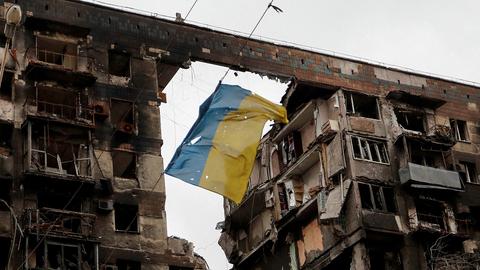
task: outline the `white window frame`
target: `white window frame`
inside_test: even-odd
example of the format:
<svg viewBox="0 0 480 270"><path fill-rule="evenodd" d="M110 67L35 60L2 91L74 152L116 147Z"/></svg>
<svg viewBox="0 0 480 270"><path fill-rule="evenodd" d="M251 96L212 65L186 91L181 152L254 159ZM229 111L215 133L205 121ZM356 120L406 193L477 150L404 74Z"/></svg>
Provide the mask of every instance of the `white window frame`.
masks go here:
<svg viewBox="0 0 480 270"><path fill-rule="evenodd" d="M465 142L470 142L470 138L469 134L467 121L456 119L450 119L450 123L454 125L450 127L454 133L454 136L456 140L456 141ZM460 135L460 130L458 125L458 121L462 121L464 124L464 129L465 137L463 140Z"/></svg>
<svg viewBox="0 0 480 270"><path fill-rule="evenodd" d="M353 159L358 160L366 161L386 165L390 165L388 150L387 146L385 141L381 141L370 139L365 138L357 136L351 136L352 150L352 155ZM376 154L380 161L374 161L371 151L372 145L375 150ZM360 151L360 158L355 156L355 148L352 146L356 143ZM385 156L382 155L378 145L381 144L384 149ZM366 145L366 154L365 152L363 146Z"/></svg>

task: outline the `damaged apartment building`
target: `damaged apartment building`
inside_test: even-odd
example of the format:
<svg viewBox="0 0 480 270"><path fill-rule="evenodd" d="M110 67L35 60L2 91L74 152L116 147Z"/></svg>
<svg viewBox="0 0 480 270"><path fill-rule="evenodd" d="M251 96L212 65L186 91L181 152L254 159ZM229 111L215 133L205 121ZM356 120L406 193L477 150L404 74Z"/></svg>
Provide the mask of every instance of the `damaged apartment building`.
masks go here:
<svg viewBox="0 0 480 270"><path fill-rule="evenodd" d="M0 269L77 269L134 270L146 269L167 270L208 269L206 262L193 251L193 245L184 239L167 236L165 210L165 186L163 176L162 142L160 130L160 102L165 101L161 78L162 66L142 48L142 42L122 25L133 15L103 8L111 16L93 12L100 7L65 1L15 1L17 5L6 2L0 6L3 33L0 39L3 77L0 93ZM64 21L55 18L52 14L64 16Z"/></svg>
<svg viewBox="0 0 480 270"><path fill-rule="evenodd" d="M281 101L287 110L290 122L285 125L275 124L263 138L259 147L247 194L239 205L225 199L225 221L217 225L222 231L219 243L235 269L392 269L480 269L480 89L473 86L424 75L411 73L324 55L322 59L326 79L292 79Z"/></svg>

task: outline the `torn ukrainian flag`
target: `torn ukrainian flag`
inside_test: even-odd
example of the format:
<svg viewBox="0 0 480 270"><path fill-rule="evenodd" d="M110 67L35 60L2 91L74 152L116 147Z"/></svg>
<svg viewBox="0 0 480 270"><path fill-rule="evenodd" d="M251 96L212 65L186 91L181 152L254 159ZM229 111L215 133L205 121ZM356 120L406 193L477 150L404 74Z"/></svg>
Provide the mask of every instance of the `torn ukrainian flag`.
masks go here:
<svg viewBox="0 0 480 270"><path fill-rule="evenodd" d="M245 194L255 158L258 145L261 138L263 128L267 120L288 123L285 107L277 105L239 86L220 84L212 95L201 105L198 118L182 143L178 148L164 173L217 193L239 203Z"/></svg>

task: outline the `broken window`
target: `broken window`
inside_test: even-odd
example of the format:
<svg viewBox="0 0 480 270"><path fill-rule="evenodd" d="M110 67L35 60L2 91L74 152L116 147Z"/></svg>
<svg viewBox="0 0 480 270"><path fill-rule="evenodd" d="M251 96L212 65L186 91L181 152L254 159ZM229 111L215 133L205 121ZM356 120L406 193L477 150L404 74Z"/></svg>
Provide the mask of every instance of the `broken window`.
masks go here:
<svg viewBox="0 0 480 270"><path fill-rule="evenodd" d="M278 186L278 194L279 198L280 212L281 216L285 215L289 210L289 197L284 183L279 183Z"/></svg>
<svg viewBox="0 0 480 270"><path fill-rule="evenodd" d="M3 77L0 88L0 99L9 100L13 99L12 98L12 91L14 75L14 72L8 71L6 70L3 75Z"/></svg>
<svg viewBox="0 0 480 270"><path fill-rule="evenodd" d="M116 50L109 50L108 55L109 74L116 76L125 77L130 77L130 63L131 55L128 53Z"/></svg>
<svg viewBox="0 0 480 270"><path fill-rule="evenodd" d="M48 115L48 116L61 118L67 120L78 120L83 122L88 121L93 122L93 110L89 108L89 100L88 95L76 89L67 89L40 83L35 86L35 97L30 98L37 109L37 113L41 115Z"/></svg>
<svg viewBox="0 0 480 270"><path fill-rule="evenodd" d="M113 151L112 154L113 169L114 177L117 177L129 179L136 179L136 154L132 152L122 151Z"/></svg>
<svg viewBox="0 0 480 270"><path fill-rule="evenodd" d="M0 122L0 147L5 148L11 148L11 143L13 130L13 126L12 124L4 123Z"/></svg>
<svg viewBox="0 0 480 270"><path fill-rule="evenodd" d="M138 205L133 205L116 203L114 204L115 222L115 230L121 232L138 232Z"/></svg>
<svg viewBox="0 0 480 270"><path fill-rule="evenodd" d="M46 242L46 249L47 261L46 269L55 269L76 270L80 269L80 260L82 255L81 253L80 246L76 245L63 244L52 242Z"/></svg>
<svg viewBox="0 0 480 270"><path fill-rule="evenodd" d="M38 36L36 42L37 42L35 50L36 56L38 61L40 61L52 64L63 66L70 69L75 70L77 66L77 44L58 40L46 37L42 37Z"/></svg>
<svg viewBox="0 0 480 270"><path fill-rule="evenodd" d="M50 122L43 123L41 122L28 122L27 129L26 139L25 143L27 160L27 168L31 171L39 171L73 176L92 177L92 166L92 148L90 144L90 131L87 129L64 125L57 125Z"/></svg>
<svg viewBox="0 0 480 270"><path fill-rule="evenodd" d="M280 143L281 155L280 154L281 160L282 169L285 169L292 164L301 156L303 152L301 136L300 132L294 131L286 136Z"/></svg>
<svg viewBox="0 0 480 270"><path fill-rule="evenodd" d="M350 115L364 117L368 118L379 119L379 110L377 101L376 97L357 93L345 92L345 100L347 113Z"/></svg>
<svg viewBox="0 0 480 270"><path fill-rule="evenodd" d="M111 99L111 103L110 118L112 124L113 124L117 131L128 134L133 134L135 130L134 123L134 104L133 102L115 99Z"/></svg>
<svg viewBox="0 0 480 270"><path fill-rule="evenodd" d="M460 161L459 164L460 168L459 173L461 178L464 182L475 183L479 183L480 181L477 172L475 163L463 161Z"/></svg>
<svg viewBox="0 0 480 270"><path fill-rule="evenodd" d="M396 212L395 196L394 193L393 188L374 185L362 183L358 183L358 187L359 189L362 206L363 209L366 209L393 213Z"/></svg>
<svg viewBox="0 0 480 270"><path fill-rule="evenodd" d="M451 128L455 138L458 141L469 141L469 137L467 125L466 121L460 120L455 120L451 119L450 122Z"/></svg>
<svg viewBox="0 0 480 270"><path fill-rule="evenodd" d="M360 137L352 137L352 142L354 158L356 159L385 164L389 164L389 159L387 150L385 142L368 139Z"/></svg>
<svg viewBox="0 0 480 270"><path fill-rule="evenodd" d="M117 268L119 268L116 270L141 270L141 263L138 261L134 261L128 260L118 259L116 263Z"/></svg>
<svg viewBox="0 0 480 270"><path fill-rule="evenodd" d="M418 142L414 141L409 141L408 146L409 144L410 162L416 164L429 167L440 167L436 165L438 165L444 160L442 156L442 150L440 147L428 146Z"/></svg>
<svg viewBox="0 0 480 270"><path fill-rule="evenodd" d="M419 222L424 224L420 225L426 226L433 229L442 230L446 228L444 220L444 207L442 203L437 201L426 199L416 199L415 203L416 207L417 217Z"/></svg>
<svg viewBox="0 0 480 270"><path fill-rule="evenodd" d="M425 132L425 114L422 112L414 111L397 108L394 109L398 124L400 124L403 128L408 130L415 131L423 133Z"/></svg>

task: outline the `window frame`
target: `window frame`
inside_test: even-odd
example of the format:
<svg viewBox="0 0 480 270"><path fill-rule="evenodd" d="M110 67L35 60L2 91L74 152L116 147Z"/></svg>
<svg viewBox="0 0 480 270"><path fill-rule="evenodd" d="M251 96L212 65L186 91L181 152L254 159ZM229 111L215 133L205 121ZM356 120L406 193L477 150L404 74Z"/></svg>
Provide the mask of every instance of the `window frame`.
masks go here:
<svg viewBox="0 0 480 270"><path fill-rule="evenodd" d="M475 162L463 161L459 161L458 163L464 167L465 172L465 178L467 179L464 179L466 183L479 184L480 184L480 182L478 170L476 165ZM472 169L473 167L473 175L470 175L470 172L472 172L468 169Z"/></svg>
<svg viewBox="0 0 480 270"><path fill-rule="evenodd" d="M140 234L140 219L139 221L140 216L140 212L139 205L137 204L130 204L118 202L117 202L115 203L114 204L114 211L113 215L114 223L114 228L115 232L120 233ZM136 223L136 230L128 230L128 227L131 227L134 223L135 222L131 221L130 222L125 230L119 229L117 227L117 207L119 206L136 207L135 220L136 220L135 225Z"/></svg>
<svg viewBox="0 0 480 270"><path fill-rule="evenodd" d="M450 125L453 132L453 135L456 141L463 142L467 142L467 143L471 142L470 140L470 136L468 128L468 124L467 121L458 119L450 119ZM461 137L459 123L460 122L461 122L463 127L463 130L465 137L463 140Z"/></svg>
<svg viewBox="0 0 480 270"><path fill-rule="evenodd" d="M390 213L394 214L398 213L398 206L395 198L395 194L394 187L377 185L368 183L358 182L357 184L359 193L360 201L361 208L365 210L384 213ZM368 187L369 197L364 199L369 199L371 204L372 208L365 208L360 190L362 185ZM385 197L384 189L391 189L393 197L391 199L394 207L393 211L390 211L388 205L387 201ZM378 193L380 196L380 198L375 198L374 188L378 188ZM377 206L377 199L380 199L381 208Z"/></svg>
<svg viewBox="0 0 480 270"><path fill-rule="evenodd" d="M359 136L351 136L351 141L352 147L351 147L353 159L361 161L365 161L385 165L390 165L390 161L388 149L386 141L371 139ZM375 149L375 154L379 161L374 160L374 156L372 154L372 142L374 151ZM360 157L356 157L355 148L359 149L360 153ZM383 147L383 151L382 152L379 146L380 143ZM381 161L385 159L387 161ZM366 154L365 152L366 149Z"/></svg>

